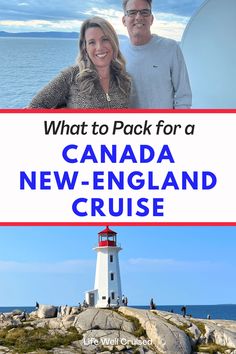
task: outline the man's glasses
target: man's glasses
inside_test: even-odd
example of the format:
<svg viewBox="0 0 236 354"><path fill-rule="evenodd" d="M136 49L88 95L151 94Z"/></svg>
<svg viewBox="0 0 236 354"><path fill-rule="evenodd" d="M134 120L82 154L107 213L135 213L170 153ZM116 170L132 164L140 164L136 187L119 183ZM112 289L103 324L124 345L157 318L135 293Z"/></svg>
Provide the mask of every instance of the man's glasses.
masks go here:
<svg viewBox="0 0 236 354"><path fill-rule="evenodd" d="M151 9L143 9L141 10L127 10L125 13L126 16L131 17L136 17L139 12L141 16L146 17L150 16L151 14Z"/></svg>

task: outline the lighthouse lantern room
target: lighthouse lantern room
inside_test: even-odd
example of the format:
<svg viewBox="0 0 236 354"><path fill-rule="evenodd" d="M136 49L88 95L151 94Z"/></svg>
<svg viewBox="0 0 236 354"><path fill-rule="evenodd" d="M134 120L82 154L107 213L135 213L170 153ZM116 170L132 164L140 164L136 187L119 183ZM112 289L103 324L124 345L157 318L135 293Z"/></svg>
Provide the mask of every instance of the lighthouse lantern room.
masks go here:
<svg viewBox="0 0 236 354"><path fill-rule="evenodd" d="M122 248L117 245L117 233L113 231L107 226L105 229L98 233L98 245L94 249L97 253L97 258L95 278L94 290L86 292L85 298L88 305L100 308L117 306L122 297L119 263L118 253Z"/></svg>

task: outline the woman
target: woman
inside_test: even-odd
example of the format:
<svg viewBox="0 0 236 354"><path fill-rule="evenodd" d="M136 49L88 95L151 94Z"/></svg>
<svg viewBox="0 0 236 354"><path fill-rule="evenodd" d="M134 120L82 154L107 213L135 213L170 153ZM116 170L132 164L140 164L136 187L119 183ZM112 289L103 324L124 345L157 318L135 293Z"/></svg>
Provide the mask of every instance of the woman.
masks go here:
<svg viewBox="0 0 236 354"><path fill-rule="evenodd" d="M79 43L80 51L77 61L77 65L68 68L64 70L35 96L30 103L29 108L123 108L127 108L129 99L131 82L129 77L125 70L125 61L119 49L118 38L112 26L104 19L98 17L94 17L85 21L81 26Z"/></svg>

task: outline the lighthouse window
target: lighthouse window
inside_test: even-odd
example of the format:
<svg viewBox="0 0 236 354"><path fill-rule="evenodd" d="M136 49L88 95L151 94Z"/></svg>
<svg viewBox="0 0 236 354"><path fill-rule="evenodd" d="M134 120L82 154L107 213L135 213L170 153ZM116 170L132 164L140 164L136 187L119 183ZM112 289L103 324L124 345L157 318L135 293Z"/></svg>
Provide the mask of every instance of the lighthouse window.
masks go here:
<svg viewBox="0 0 236 354"><path fill-rule="evenodd" d="M111 278L111 281L114 280L114 273L112 273L110 274Z"/></svg>
<svg viewBox="0 0 236 354"><path fill-rule="evenodd" d="M110 262L113 262L113 255L110 255Z"/></svg>
<svg viewBox="0 0 236 354"><path fill-rule="evenodd" d="M115 293L113 292L111 292L111 299L114 300L115 298Z"/></svg>
<svg viewBox="0 0 236 354"><path fill-rule="evenodd" d="M102 300L106 300L106 296L102 296Z"/></svg>

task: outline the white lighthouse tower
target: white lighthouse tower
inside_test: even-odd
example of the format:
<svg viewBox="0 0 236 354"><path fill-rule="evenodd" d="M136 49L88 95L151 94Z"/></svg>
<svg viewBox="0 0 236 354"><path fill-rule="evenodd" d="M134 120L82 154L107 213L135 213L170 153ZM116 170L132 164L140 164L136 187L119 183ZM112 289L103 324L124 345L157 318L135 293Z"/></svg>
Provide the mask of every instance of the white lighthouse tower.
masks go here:
<svg viewBox="0 0 236 354"><path fill-rule="evenodd" d="M111 306L117 306L118 302L120 303L122 294L121 287L121 283L120 274L118 253L122 248L117 245L117 233L113 231L107 226L104 230L98 233L98 245L94 249L97 253L97 258L95 280L94 290L88 291L86 294L86 302L91 306L99 307L100 308L107 307L109 302Z"/></svg>

